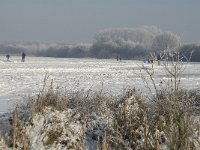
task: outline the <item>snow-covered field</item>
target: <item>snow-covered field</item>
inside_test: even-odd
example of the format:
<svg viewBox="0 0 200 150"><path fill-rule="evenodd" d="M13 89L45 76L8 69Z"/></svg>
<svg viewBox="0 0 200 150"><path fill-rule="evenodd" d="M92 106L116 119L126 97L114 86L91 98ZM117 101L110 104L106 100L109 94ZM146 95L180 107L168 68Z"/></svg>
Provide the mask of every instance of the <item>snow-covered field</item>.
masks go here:
<svg viewBox="0 0 200 150"><path fill-rule="evenodd" d="M19 101L25 97L39 92L42 87L44 78L46 73L50 75L50 79L53 79L55 85L56 85L67 90L79 90L83 89L87 90L92 89L93 91L103 89L103 91L113 94L120 94L127 89L135 87L135 88L140 89L145 88L140 75L147 76L147 75L143 69L142 72L140 66L144 63L140 61L127 60L123 60L120 62L113 59L108 60L102 59L101 60L95 59L78 59L56 58L31 57L27 57L25 62L21 62L21 57L11 57L9 62L6 61L5 56L1 56L0 59L0 112L6 112ZM185 70L181 76L181 83L184 87L189 88L196 88L200 87L200 63L191 63L186 66ZM158 84L160 79L168 79L162 66L157 66L156 61L154 65L155 76ZM150 64L145 66L150 69L151 68Z"/></svg>

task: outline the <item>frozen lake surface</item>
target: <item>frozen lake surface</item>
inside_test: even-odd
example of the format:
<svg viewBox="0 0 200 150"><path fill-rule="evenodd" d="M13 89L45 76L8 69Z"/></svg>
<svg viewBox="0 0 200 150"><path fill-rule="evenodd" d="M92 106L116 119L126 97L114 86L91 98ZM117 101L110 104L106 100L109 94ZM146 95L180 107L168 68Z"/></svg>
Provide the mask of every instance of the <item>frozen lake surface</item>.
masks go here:
<svg viewBox="0 0 200 150"><path fill-rule="evenodd" d="M19 101L29 95L37 94L42 87L45 74L49 75L51 80L52 78L55 85L56 85L67 90L79 90L83 89L87 90L92 89L93 91L103 89L102 91L117 95L121 94L127 89L133 88L140 89L144 88L144 83L142 82L141 75L148 77L144 70L139 67L144 63L140 61L127 60L123 60L120 62L113 59L108 60L102 59L101 60L95 59L78 59L56 58L32 57L27 57L25 62L21 62L21 57L11 57L10 62L5 61L5 57L0 57L0 112L5 112L12 108L18 100ZM200 63L191 63L187 65L185 70L181 76L181 83L183 87L192 89L193 88L200 88ZM164 80L168 79L164 70L163 71L163 66L157 66L155 63L154 68L156 84L159 84L160 80ZM152 67L149 65L145 66L150 69Z"/></svg>

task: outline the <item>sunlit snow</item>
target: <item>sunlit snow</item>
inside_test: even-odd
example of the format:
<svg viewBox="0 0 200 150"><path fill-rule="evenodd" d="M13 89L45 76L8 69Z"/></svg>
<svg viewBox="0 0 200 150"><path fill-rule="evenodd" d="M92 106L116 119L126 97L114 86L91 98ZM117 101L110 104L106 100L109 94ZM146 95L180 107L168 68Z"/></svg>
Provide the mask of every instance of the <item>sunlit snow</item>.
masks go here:
<svg viewBox="0 0 200 150"><path fill-rule="evenodd" d="M141 75L148 77L144 69L140 69L144 62L140 61L126 60L118 61L114 59L81 59L59 58L30 57L27 57L25 62L21 62L21 58L16 56L11 57L9 62L7 62L5 57L1 55L0 60L0 112L4 112L7 111L19 101L25 97L38 93L42 87L45 74L48 74L53 81L54 85L58 86L67 90L82 90L80 89L88 90L90 89L94 91L103 89L102 90L109 93L118 95L127 89L132 88L140 89L144 88L144 83L142 82ZM200 63L188 63L184 71L181 75L181 84L186 88L198 88L200 83ZM154 67L156 84L159 84L160 79L167 80L168 79L162 65L159 67L155 61ZM145 65L145 69L146 68L151 70L151 65Z"/></svg>

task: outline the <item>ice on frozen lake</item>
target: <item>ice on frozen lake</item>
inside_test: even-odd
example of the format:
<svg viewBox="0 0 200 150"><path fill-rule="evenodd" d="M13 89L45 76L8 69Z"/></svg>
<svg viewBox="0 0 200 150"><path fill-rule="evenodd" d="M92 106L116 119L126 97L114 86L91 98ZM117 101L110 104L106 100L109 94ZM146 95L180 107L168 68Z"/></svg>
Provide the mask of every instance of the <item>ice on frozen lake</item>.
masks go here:
<svg viewBox="0 0 200 150"><path fill-rule="evenodd" d="M82 89L87 90L92 89L93 91L103 89L103 91L113 94L119 94L127 89L135 87L135 88L140 89L144 87L144 83L142 82L141 75L146 76L145 71L141 71L141 67L140 67L143 63L142 61L124 60L120 62L113 59L81 59L59 58L30 57L27 57L25 62L21 62L21 57L14 57L14 56L10 58L10 62L5 61L5 57L0 57L0 112L4 112L7 111L19 101L25 97L36 94L42 88L45 75L46 74L50 75L50 79L54 80L54 84L60 87L64 88L68 90L80 90ZM181 79L182 77L181 84L186 85L187 88L195 88L199 87L200 77L200 63L190 63L182 74ZM165 74L162 66L157 66L155 63L154 68L156 80L168 78ZM147 65L146 67L152 68Z"/></svg>

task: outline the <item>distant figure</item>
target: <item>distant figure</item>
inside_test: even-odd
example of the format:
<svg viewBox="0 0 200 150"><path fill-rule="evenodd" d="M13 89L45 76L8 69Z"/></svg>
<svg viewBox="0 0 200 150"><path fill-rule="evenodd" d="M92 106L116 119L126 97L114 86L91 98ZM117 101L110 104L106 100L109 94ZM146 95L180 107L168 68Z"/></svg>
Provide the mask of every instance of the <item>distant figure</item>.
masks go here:
<svg viewBox="0 0 200 150"><path fill-rule="evenodd" d="M146 59L145 58L143 62L145 63L143 64L148 64L148 60Z"/></svg>
<svg viewBox="0 0 200 150"><path fill-rule="evenodd" d="M148 58L148 63L154 64L153 63L153 58L150 54Z"/></svg>
<svg viewBox="0 0 200 150"><path fill-rule="evenodd" d="M6 55L7 61L9 61L10 55L8 54Z"/></svg>
<svg viewBox="0 0 200 150"><path fill-rule="evenodd" d="M158 66L159 64L160 66L160 62L161 58L160 55L157 55Z"/></svg>
<svg viewBox="0 0 200 150"><path fill-rule="evenodd" d="M26 55L23 51L22 56L22 62L26 61L25 60L25 57Z"/></svg>
<svg viewBox="0 0 200 150"><path fill-rule="evenodd" d="M119 58L117 55L117 60L118 62Z"/></svg>

